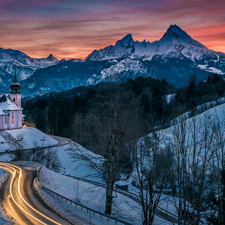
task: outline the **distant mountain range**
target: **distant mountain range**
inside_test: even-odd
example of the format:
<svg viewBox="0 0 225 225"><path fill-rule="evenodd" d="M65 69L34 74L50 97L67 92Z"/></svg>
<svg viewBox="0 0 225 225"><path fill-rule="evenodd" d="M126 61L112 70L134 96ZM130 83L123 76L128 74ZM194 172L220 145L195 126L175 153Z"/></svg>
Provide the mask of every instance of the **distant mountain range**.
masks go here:
<svg viewBox="0 0 225 225"><path fill-rule="evenodd" d="M31 76L34 72L41 68L45 68L58 63L59 60L54 57L54 56L50 55L46 58L32 58L28 56L24 53L17 50L7 49L0 48L0 90L3 89L3 90L8 88L11 83L13 77L15 73L15 65L16 67L16 72L18 77L20 81L24 80Z"/></svg>
<svg viewBox="0 0 225 225"><path fill-rule="evenodd" d="M186 32L176 25L171 25L164 35L159 41L150 42L142 41L144 42L134 41L131 34L126 35L125 37L117 41L115 45L111 45L99 50L95 50L84 60L75 59L71 60L58 60L51 55L43 59L33 59L21 52L17 51L0 49L0 75L1 83L5 88L14 73L13 65L17 65L20 81L21 79L22 92L27 95L39 92L40 94L55 91L66 90L84 85L93 85L100 82L113 81L119 82L130 78L134 79L138 76L158 78L160 79L164 78L173 84L178 87L187 85L190 75L196 74L199 80L205 78L210 73L225 74L225 54L221 52L216 52L209 49L197 41L192 39Z"/></svg>

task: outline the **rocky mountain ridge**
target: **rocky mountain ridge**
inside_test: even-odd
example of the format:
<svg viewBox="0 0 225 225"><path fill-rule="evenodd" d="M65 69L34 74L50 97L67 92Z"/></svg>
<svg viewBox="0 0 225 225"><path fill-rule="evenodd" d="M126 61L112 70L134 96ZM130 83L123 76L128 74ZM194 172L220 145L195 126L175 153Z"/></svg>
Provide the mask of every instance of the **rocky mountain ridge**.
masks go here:
<svg viewBox="0 0 225 225"><path fill-rule="evenodd" d="M129 78L134 79L138 76L157 78L161 79L165 78L169 82L178 87L187 85L190 76L196 74L199 80L203 79L211 73L225 74L225 54L221 52L216 52L208 48L199 42L193 39L184 31L176 25L171 25L161 39L153 42L143 41L134 41L130 33L120 40L116 41L115 45L111 45L99 50L95 50L84 60L75 59L58 61L51 54L48 58L42 59L33 59L20 52L13 56L9 50L7 54L11 54L10 60L2 60L0 52L0 79L2 79L2 84L6 84L14 72L14 67L15 63L19 68L19 79L22 80L21 84L24 95L37 94L42 94L57 91L66 90L85 85L94 85L100 82L113 81L120 82ZM26 74L33 74L27 77Z"/></svg>
<svg viewBox="0 0 225 225"><path fill-rule="evenodd" d="M46 58L33 58L20 51L17 50L7 49L0 48L0 88L4 90L5 89L7 89L10 84L15 72L15 68L16 66L17 75L19 79L21 81L26 79L31 76L34 72L41 68L44 68L57 64L59 60L57 59L51 54Z"/></svg>
<svg viewBox="0 0 225 225"><path fill-rule="evenodd" d="M99 61L103 60L116 59L128 58L132 59L146 61L144 60L153 61L160 61L167 62L171 59L182 59L191 60L192 62L199 63L206 62L210 60L218 61L221 57L225 58L225 53L218 53L214 51L209 49L203 45L199 42L193 39L184 31L176 25L171 25L163 36L159 41L150 42L142 41L144 42L134 41L131 34L126 35L125 37L118 41L117 41L115 45L111 45L105 48L99 50L95 50L88 56L87 56L86 60Z"/></svg>

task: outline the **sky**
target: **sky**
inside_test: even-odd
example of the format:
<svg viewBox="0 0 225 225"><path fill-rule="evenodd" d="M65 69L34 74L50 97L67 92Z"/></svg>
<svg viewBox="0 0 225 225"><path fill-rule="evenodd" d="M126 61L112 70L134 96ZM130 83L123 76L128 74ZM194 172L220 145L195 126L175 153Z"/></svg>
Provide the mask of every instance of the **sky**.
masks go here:
<svg viewBox="0 0 225 225"><path fill-rule="evenodd" d="M141 41L145 40L152 42L161 38L171 24L175 24L185 31L194 39L200 42L210 49L217 51L225 52L225 0L116 0L13 0L0 0L0 48L19 50L32 57L38 58L45 57L52 53L58 59L66 58L64 59L76 58L85 59L93 50L103 48L121 39L128 33L132 34L133 39Z"/></svg>

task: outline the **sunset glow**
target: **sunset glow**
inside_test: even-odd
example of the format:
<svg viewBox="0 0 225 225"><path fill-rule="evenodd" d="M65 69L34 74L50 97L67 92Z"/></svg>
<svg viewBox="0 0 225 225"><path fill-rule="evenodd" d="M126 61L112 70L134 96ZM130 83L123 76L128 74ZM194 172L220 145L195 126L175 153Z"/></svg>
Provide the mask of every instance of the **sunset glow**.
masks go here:
<svg viewBox="0 0 225 225"><path fill-rule="evenodd" d="M51 54L60 59L79 58L83 59L95 49L98 49L114 43L130 32L133 36L133 39L141 41L144 39L151 42L160 39L171 24L176 24L188 33L193 39L197 40L209 48L218 51L225 52L225 0L219 0L215 1L207 0L127 0L98 0L94 1L88 0L81 1L73 0L12 0L2 0L0 3L0 47L7 49L8 48L22 51L32 57L46 57Z"/></svg>

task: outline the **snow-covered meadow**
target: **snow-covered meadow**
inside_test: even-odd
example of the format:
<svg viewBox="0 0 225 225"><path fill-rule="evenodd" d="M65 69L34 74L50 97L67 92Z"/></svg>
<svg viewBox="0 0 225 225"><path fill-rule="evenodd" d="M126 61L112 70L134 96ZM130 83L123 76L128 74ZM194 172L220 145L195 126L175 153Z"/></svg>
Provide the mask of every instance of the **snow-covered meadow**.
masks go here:
<svg viewBox="0 0 225 225"><path fill-rule="evenodd" d="M0 204L0 206L0 224L9 225L13 224L9 219L5 213L4 209L3 208L2 209ZM0 187L1 185L7 178L9 174L10 173L5 170L1 168L0 169Z"/></svg>
<svg viewBox="0 0 225 225"><path fill-rule="evenodd" d="M42 166L39 176L39 180L40 184L57 193L71 200L79 203L83 205L104 213L105 199L105 188L88 183L76 180L70 177L64 176L49 170ZM131 223L137 225L142 224L141 215L141 206L137 203L131 199L119 193L114 193L115 198L114 199L113 210L112 215ZM154 224L156 225L161 224L172 224L167 221L165 221L156 216ZM43 192L44 197L47 194Z"/></svg>
<svg viewBox="0 0 225 225"><path fill-rule="evenodd" d="M21 149L27 149L45 147L53 146L57 144L58 143L57 141L46 134L35 128L31 127L22 127L24 128L10 130L0 131L0 152L3 152L8 149L12 150Z"/></svg>
<svg viewBox="0 0 225 225"><path fill-rule="evenodd" d="M68 149L74 148L78 148L84 152L88 153L89 151L78 145L74 143L69 144L61 147L54 147L58 154L60 162L62 166L61 173L86 179L96 181L102 183L103 181L98 175L96 171L92 168L88 167L86 163L80 159L74 161L74 160L69 153ZM56 187L51 187L55 191L61 193L62 195L66 194L67 197L74 199L75 197L74 186L79 185L79 190L93 190L96 188L97 191L91 191L99 193L95 196L92 192L83 196L83 204L92 207L97 207L98 209L102 209L100 205L104 203L104 190L100 190L103 189L80 181L75 184L77 182L75 180L71 181L67 181L61 182L61 178L55 180L57 184ZM214 118L223 125L222 129L225 129L225 124L223 122L225 115L225 104L222 104L215 107L211 108L196 116L185 120L189 127L187 135L186 145L192 142L187 143L190 137L193 130L193 121L195 121L199 131L198 135L200 135L200 131L204 128L203 124L208 125ZM168 197L167 195L162 195L161 200L159 206L172 213L177 215L177 211L174 205L174 200L176 203L176 199ZM174 122L176 125L170 127L164 130L158 132L159 135L164 135L165 142L163 142L161 147L164 148L166 143L170 140L171 142L173 138L173 129L175 129L175 126L179 126L179 120L182 119L182 116L177 118ZM132 179L129 179L129 190L135 194L139 191L131 185ZM70 182L70 187L71 187L69 192L65 191L63 183ZM139 223L141 220L140 207L137 214L137 210L129 210L136 214L136 218L140 217L139 218ZM119 196L114 200L120 205L121 203L122 198L124 203L128 201ZM54 182L53 176L49 176L49 184L53 184ZM86 201L86 199L92 199L95 198L92 202ZM123 205L123 207L129 209L129 207L126 203L126 206ZM101 195L102 198L101 201L99 200ZM189 157L192 156L190 151ZM214 104L215 103L210 103L207 105ZM72 179L70 178L64 178L67 179ZM93 195L91 198L91 194Z"/></svg>
<svg viewBox="0 0 225 225"><path fill-rule="evenodd" d="M60 172L61 174L84 178L93 181L104 183L104 182L96 171L92 168L87 166L87 164L81 159L76 159L69 154L71 149L79 148L83 153L95 156L95 154L87 150L81 146L73 142L62 146L55 146L57 141L34 128L22 128L24 129L7 131L11 135L17 140L22 139L25 148L32 148L36 146L43 147L42 143L46 146L53 146L51 149L56 151L61 165ZM104 211L105 197L105 192L104 188L80 181L75 180L72 178L55 173L43 167L40 174L40 181L44 186L74 201L78 201L82 204L102 212ZM185 119L188 129L186 144L191 148L191 142L187 142L190 140L193 130L194 121L198 131L197 136L211 123L216 121L221 124L220 130L225 130L225 124L224 120L225 114L225 109L224 98L222 98L217 101L209 103L198 107L199 111L203 110L203 108L207 109L208 107L215 106L196 116L189 118L189 111L172 122L176 125L174 125L158 132L159 135L163 135L165 137L165 141L161 147L164 148L167 142L173 140L174 129L179 126L179 122L183 119ZM132 221L133 224L141 224L141 208L136 202L118 193L117 192L115 199L116 207L113 208L113 212L125 216L128 221ZM166 195L162 195L160 204L159 205L166 210L174 214L178 214L175 208L171 202L175 201ZM131 185L132 179L129 179L129 191L137 194L138 190ZM155 224L170 224L170 223L162 220L156 216L155 220ZM5 143L0 145L0 150L3 151L8 148L7 143ZM7 156L0 156L0 161L7 161L11 158L3 158ZM0 141L4 142L4 138L0 135ZM193 156L190 150L189 157ZM219 103L220 105L214 106Z"/></svg>

